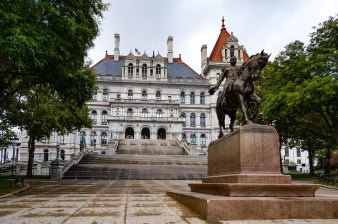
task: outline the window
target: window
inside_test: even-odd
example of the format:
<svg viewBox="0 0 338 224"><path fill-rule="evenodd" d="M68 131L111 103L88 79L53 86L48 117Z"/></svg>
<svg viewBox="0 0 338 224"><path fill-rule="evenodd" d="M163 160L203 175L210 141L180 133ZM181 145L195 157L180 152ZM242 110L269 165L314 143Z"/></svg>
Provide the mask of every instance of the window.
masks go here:
<svg viewBox="0 0 338 224"><path fill-rule="evenodd" d="M106 125L107 123L107 118L108 114L107 111L103 110L105 111L102 111L102 124Z"/></svg>
<svg viewBox="0 0 338 224"><path fill-rule="evenodd" d="M121 99L121 95L119 94L117 94L117 100L120 101Z"/></svg>
<svg viewBox="0 0 338 224"><path fill-rule="evenodd" d="M195 113L191 113L190 116L190 126L196 126L196 118Z"/></svg>
<svg viewBox="0 0 338 224"><path fill-rule="evenodd" d="M205 104L205 94L206 93L202 92L200 94L200 104Z"/></svg>
<svg viewBox="0 0 338 224"><path fill-rule="evenodd" d="M287 148L285 148L285 155L284 153L285 157L289 157L289 149Z"/></svg>
<svg viewBox="0 0 338 224"><path fill-rule="evenodd" d="M91 113L91 117L93 124L96 124L97 122L97 113L94 109Z"/></svg>
<svg viewBox="0 0 338 224"><path fill-rule="evenodd" d="M230 57L234 57L235 56L234 53L234 47L233 44L230 48Z"/></svg>
<svg viewBox="0 0 338 224"><path fill-rule="evenodd" d="M101 145L107 145L107 132L102 132L101 135Z"/></svg>
<svg viewBox="0 0 338 224"><path fill-rule="evenodd" d="M120 108L116 108L116 115L119 116L120 112Z"/></svg>
<svg viewBox="0 0 338 224"><path fill-rule="evenodd" d="M133 77L133 64L131 63L129 63L128 68L128 77L131 78Z"/></svg>
<svg viewBox="0 0 338 224"><path fill-rule="evenodd" d="M190 135L190 143L195 144L196 142L196 135L197 134L193 133Z"/></svg>
<svg viewBox="0 0 338 224"><path fill-rule="evenodd" d="M143 108L142 111L142 116L144 117L148 117L148 110L145 108Z"/></svg>
<svg viewBox="0 0 338 224"><path fill-rule="evenodd" d="M301 159L297 159L297 164L301 164Z"/></svg>
<svg viewBox="0 0 338 224"><path fill-rule="evenodd" d="M183 112L182 112L180 117L183 118L184 123L183 125L185 128L186 124L186 114Z"/></svg>
<svg viewBox="0 0 338 224"><path fill-rule="evenodd" d="M206 125L206 120L205 113L201 113L200 118L200 125L201 127L205 127Z"/></svg>
<svg viewBox="0 0 338 224"><path fill-rule="evenodd" d="M216 79L219 80L220 78L220 73L217 73L216 75Z"/></svg>
<svg viewBox="0 0 338 224"><path fill-rule="evenodd" d="M171 96L168 96L168 101L171 102L172 98Z"/></svg>
<svg viewBox="0 0 338 224"><path fill-rule="evenodd" d="M297 157L301 157L301 151L299 147L297 147Z"/></svg>
<svg viewBox="0 0 338 224"><path fill-rule="evenodd" d="M190 104L195 104L195 93L193 92L191 92L190 97Z"/></svg>
<svg viewBox="0 0 338 224"><path fill-rule="evenodd" d="M132 108L128 108L127 111L127 117L130 117L128 118L133 117L133 109Z"/></svg>
<svg viewBox="0 0 338 224"><path fill-rule="evenodd" d="M107 101L108 99L108 89L104 88L106 89L103 89L103 101Z"/></svg>
<svg viewBox="0 0 338 224"><path fill-rule="evenodd" d="M144 90L142 92L142 100L147 100L147 92L148 91Z"/></svg>
<svg viewBox="0 0 338 224"><path fill-rule="evenodd" d="M44 161L48 161L49 159L49 150L48 149L44 149Z"/></svg>
<svg viewBox="0 0 338 224"><path fill-rule="evenodd" d="M97 135L95 131L92 131L90 137L90 145L92 146L96 145L96 139Z"/></svg>
<svg viewBox="0 0 338 224"><path fill-rule="evenodd" d="M133 99L133 91L132 90L128 90L128 99Z"/></svg>
<svg viewBox="0 0 338 224"><path fill-rule="evenodd" d="M206 145L206 135L205 134L201 134L200 137L200 145L205 147Z"/></svg>
<svg viewBox="0 0 338 224"><path fill-rule="evenodd" d="M156 93L156 100L161 100L161 93L162 92L158 91Z"/></svg>
<svg viewBox="0 0 338 224"><path fill-rule="evenodd" d="M80 134L80 144L81 146L85 146L86 144L86 132L85 131L81 131Z"/></svg>
<svg viewBox="0 0 338 224"><path fill-rule="evenodd" d="M142 78L145 79L147 78L147 66L148 65L144 64L142 66Z"/></svg>
<svg viewBox="0 0 338 224"><path fill-rule="evenodd" d="M185 103L185 92L181 92L180 95L180 103Z"/></svg>
<svg viewBox="0 0 338 224"><path fill-rule="evenodd" d="M92 99L93 101L97 101L97 94L96 90L93 94Z"/></svg>
<svg viewBox="0 0 338 224"><path fill-rule="evenodd" d="M241 52L242 51L238 50L238 57L236 58L240 59L241 57Z"/></svg>
<svg viewBox="0 0 338 224"><path fill-rule="evenodd" d="M153 69L150 69L150 75L152 78L153 74Z"/></svg>
<svg viewBox="0 0 338 224"><path fill-rule="evenodd" d="M161 78L161 65L157 64L159 65L156 65L156 78L159 79Z"/></svg>
<svg viewBox="0 0 338 224"><path fill-rule="evenodd" d="M182 141L186 141L186 134L184 133L182 133Z"/></svg>
<svg viewBox="0 0 338 224"><path fill-rule="evenodd" d="M163 114L162 109L157 109L156 116L156 117L160 118L158 117L163 117Z"/></svg>
<svg viewBox="0 0 338 224"><path fill-rule="evenodd" d="M63 160L64 162L65 158L65 151L66 150L62 149L60 154L61 160Z"/></svg>

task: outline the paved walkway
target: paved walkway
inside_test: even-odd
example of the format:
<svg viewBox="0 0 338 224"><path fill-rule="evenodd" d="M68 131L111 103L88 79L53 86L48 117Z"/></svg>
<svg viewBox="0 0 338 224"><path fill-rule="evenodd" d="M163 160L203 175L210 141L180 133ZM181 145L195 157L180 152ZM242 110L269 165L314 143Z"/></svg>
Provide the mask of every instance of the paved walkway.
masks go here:
<svg viewBox="0 0 338 224"><path fill-rule="evenodd" d="M139 223L190 223L194 224L203 223L299 223L323 223L332 224L337 223L337 220L294 220L238 221L216 222L206 222L196 213L166 195L166 192L170 190L189 190L187 183L191 183L194 181L150 180L118 180L114 181L96 180L63 180L59 181L43 180L29 181L30 188L23 192L13 196L0 199L0 223L59 223L79 223L83 224L110 223L126 224ZM338 196L338 190L321 188L317 191L317 195L325 195Z"/></svg>

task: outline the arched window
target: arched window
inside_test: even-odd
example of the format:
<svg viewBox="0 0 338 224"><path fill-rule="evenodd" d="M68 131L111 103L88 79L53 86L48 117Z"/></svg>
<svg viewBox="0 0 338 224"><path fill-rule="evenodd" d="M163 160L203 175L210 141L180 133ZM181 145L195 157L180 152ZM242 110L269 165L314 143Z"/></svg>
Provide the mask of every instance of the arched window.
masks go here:
<svg viewBox="0 0 338 224"><path fill-rule="evenodd" d="M193 133L191 134L190 135L190 143L195 144L196 142L196 135L197 134Z"/></svg>
<svg viewBox="0 0 338 224"><path fill-rule="evenodd" d="M107 145L107 132L102 132L101 135L101 145Z"/></svg>
<svg viewBox="0 0 338 224"><path fill-rule="evenodd" d="M202 92L200 94L200 104L205 104L205 94L206 93Z"/></svg>
<svg viewBox="0 0 338 224"><path fill-rule="evenodd" d="M206 120L205 113L201 113L200 116L200 125L201 127L205 127L206 125Z"/></svg>
<svg viewBox="0 0 338 224"><path fill-rule="evenodd" d="M161 65L157 64L156 67L156 78L159 79L161 78Z"/></svg>
<svg viewBox="0 0 338 224"><path fill-rule="evenodd" d="M97 114L96 110L93 110L91 113L91 117L93 124L96 124L97 122Z"/></svg>
<svg viewBox="0 0 338 224"><path fill-rule="evenodd" d="M190 126L196 126L196 118L195 113L191 113L190 116Z"/></svg>
<svg viewBox="0 0 338 224"><path fill-rule="evenodd" d="M128 68L128 77L131 78L133 77L133 64L131 63L129 63Z"/></svg>
<svg viewBox="0 0 338 224"><path fill-rule="evenodd" d="M192 92L190 94L190 104L195 104L195 94L196 93Z"/></svg>
<svg viewBox="0 0 338 224"><path fill-rule="evenodd" d="M142 66L142 78L145 79L147 78L147 66L148 65L144 64Z"/></svg>
<svg viewBox="0 0 338 224"><path fill-rule="evenodd" d="M48 149L44 149L44 161L48 161L49 159L49 150Z"/></svg>
<svg viewBox="0 0 338 224"><path fill-rule="evenodd" d="M66 150L62 149L60 154L61 160L65 160L65 151Z"/></svg>
<svg viewBox="0 0 338 224"><path fill-rule="evenodd" d="M132 90L128 90L128 99L133 99L133 91Z"/></svg>
<svg viewBox="0 0 338 224"><path fill-rule="evenodd" d="M185 92L181 92L180 95L180 103L185 103Z"/></svg>
<svg viewBox="0 0 338 224"><path fill-rule="evenodd" d="M156 100L161 100L161 93L162 92L158 91L156 93Z"/></svg>
<svg viewBox="0 0 338 224"><path fill-rule="evenodd" d="M156 113L156 117L159 117L157 118L162 117L163 117L163 113L162 109L157 109Z"/></svg>
<svg viewBox="0 0 338 224"><path fill-rule="evenodd" d="M147 100L147 92L148 91L144 90L142 92L142 100Z"/></svg>
<svg viewBox="0 0 338 224"><path fill-rule="evenodd" d="M204 147L206 146L206 135L205 134L201 134L200 137L200 145Z"/></svg>
<svg viewBox="0 0 338 224"><path fill-rule="evenodd" d="M184 123L183 125L185 128L186 124L186 115L183 111L180 116L182 118L183 118Z"/></svg>
<svg viewBox="0 0 338 224"><path fill-rule="evenodd" d="M92 146L96 145L96 139L97 135L95 131L92 131L90 137L90 145Z"/></svg>
<svg viewBox="0 0 338 224"><path fill-rule="evenodd" d="M80 134L80 146L85 146L86 144L86 132L85 131L81 131Z"/></svg>
<svg viewBox="0 0 338 224"><path fill-rule="evenodd" d="M107 111L103 110L105 111L102 111L102 124L105 124L103 125L107 124L107 118L108 114Z"/></svg>
<svg viewBox="0 0 338 224"><path fill-rule="evenodd" d="M148 112L147 108L143 108L142 111L142 116L144 117L148 117Z"/></svg>
<svg viewBox="0 0 338 224"><path fill-rule="evenodd" d="M133 109L132 108L128 108L127 111L127 117L133 117Z"/></svg>
<svg viewBox="0 0 338 224"><path fill-rule="evenodd" d="M105 88L103 90L103 101L107 101L108 99L108 90L109 89Z"/></svg>
<svg viewBox="0 0 338 224"><path fill-rule="evenodd" d="M235 56L234 51L234 47L235 46L231 45L230 50L230 57L234 57Z"/></svg>

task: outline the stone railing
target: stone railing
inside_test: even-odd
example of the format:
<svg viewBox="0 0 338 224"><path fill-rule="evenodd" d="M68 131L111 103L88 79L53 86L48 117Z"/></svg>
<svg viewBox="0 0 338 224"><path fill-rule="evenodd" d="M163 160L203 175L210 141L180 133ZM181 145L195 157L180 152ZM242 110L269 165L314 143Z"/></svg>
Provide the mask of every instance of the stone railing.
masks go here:
<svg viewBox="0 0 338 224"><path fill-rule="evenodd" d="M73 155L69 161L68 161L64 164L63 165L62 172L62 176L63 178L63 174L74 165L79 163L85 154L84 149L83 151L79 151L81 152L77 155Z"/></svg>
<svg viewBox="0 0 338 224"><path fill-rule="evenodd" d="M192 155L193 153L192 149L184 142L181 142L177 136L176 139L175 139L178 145L183 149L184 149L184 150L187 154Z"/></svg>

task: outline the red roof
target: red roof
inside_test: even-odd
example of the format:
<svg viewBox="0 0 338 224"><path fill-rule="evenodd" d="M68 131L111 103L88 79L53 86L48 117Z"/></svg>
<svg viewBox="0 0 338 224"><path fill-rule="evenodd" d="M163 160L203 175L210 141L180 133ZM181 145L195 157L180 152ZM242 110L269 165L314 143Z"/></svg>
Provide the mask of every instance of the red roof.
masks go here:
<svg viewBox="0 0 338 224"><path fill-rule="evenodd" d="M218 62L222 62L222 56L221 52L223 47L227 42L227 41L230 36L230 35L226 29L224 23L224 16L222 19L222 28L221 28L219 36L212 51L210 55L210 61ZM248 52L243 51L243 61L246 61L249 57L247 53Z"/></svg>

